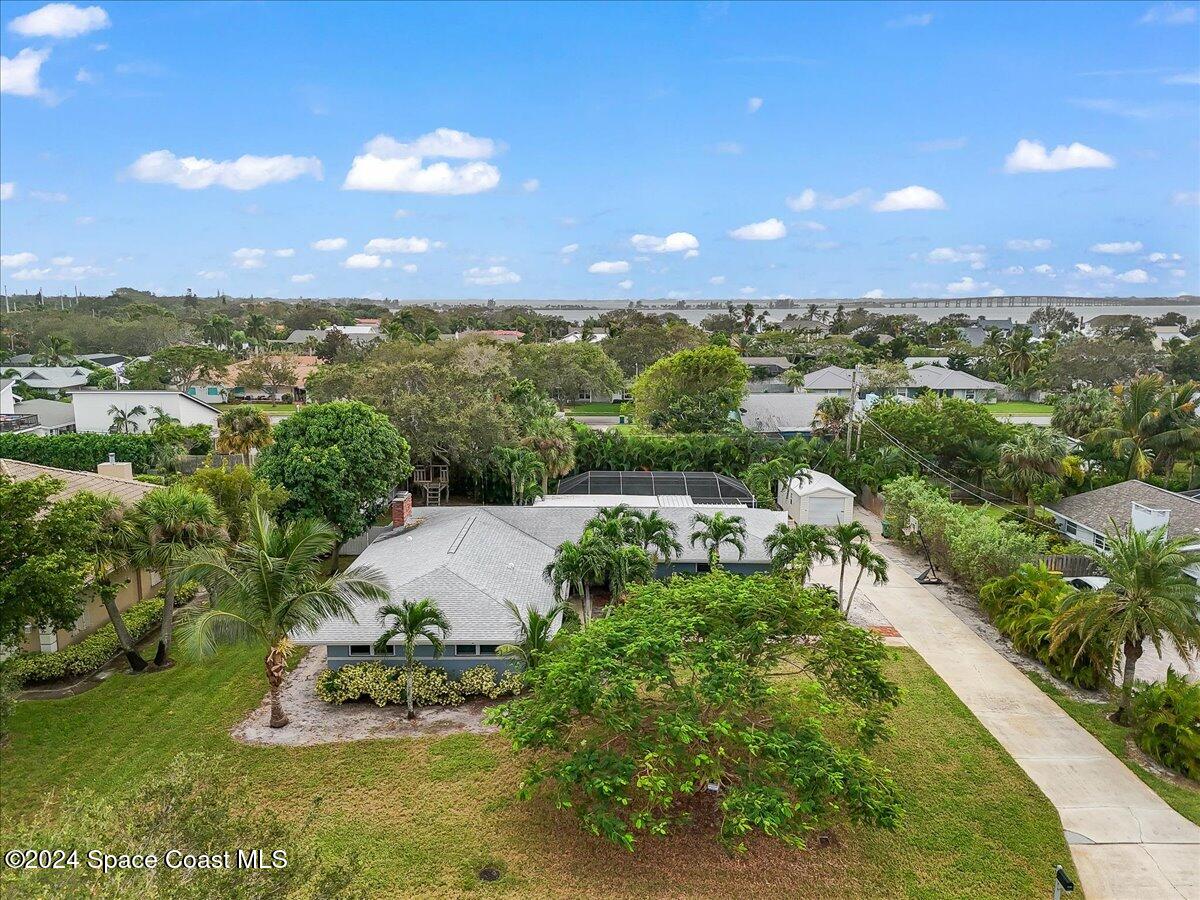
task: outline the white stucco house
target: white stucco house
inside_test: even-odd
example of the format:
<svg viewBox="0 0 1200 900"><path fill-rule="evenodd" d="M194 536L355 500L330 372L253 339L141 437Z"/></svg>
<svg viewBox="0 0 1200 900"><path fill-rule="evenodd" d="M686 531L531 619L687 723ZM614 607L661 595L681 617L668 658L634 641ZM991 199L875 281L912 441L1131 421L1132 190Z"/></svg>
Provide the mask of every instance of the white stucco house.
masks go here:
<svg viewBox="0 0 1200 900"><path fill-rule="evenodd" d="M796 477L780 489L777 499L780 506L795 522L827 526L833 526L851 521L854 517L854 493L828 474L813 470L807 470L807 478Z"/></svg>
<svg viewBox="0 0 1200 900"><path fill-rule="evenodd" d="M145 412L134 417L139 432L149 431L149 419L155 417L158 408L184 425L203 424L216 431L219 412L216 408L196 398L177 391L155 390L140 391L126 390L90 390L72 392L71 399L74 412L75 427L78 432L108 433L112 424L114 407L129 412L140 406Z"/></svg>

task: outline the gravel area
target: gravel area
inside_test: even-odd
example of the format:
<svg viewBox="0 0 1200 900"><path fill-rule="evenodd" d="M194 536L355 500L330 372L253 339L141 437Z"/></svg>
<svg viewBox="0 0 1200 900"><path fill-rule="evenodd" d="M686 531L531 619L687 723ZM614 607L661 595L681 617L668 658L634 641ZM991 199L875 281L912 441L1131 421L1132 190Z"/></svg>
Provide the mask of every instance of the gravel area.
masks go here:
<svg viewBox="0 0 1200 900"><path fill-rule="evenodd" d="M368 701L338 705L324 703L315 694L315 681L327 662L324 647L314 647L286 677L282 689L282 704L291 724L279 729L269 728L270 702L268 694L257 709L231 730L234 738L248 744L283 746L307 746L366 739L419 737L455 733L490 733L497 729L483 724L482 715L487 704L476 701L457 707L418 708L416 719L409 723L403 706L378 707Z"/></svg>

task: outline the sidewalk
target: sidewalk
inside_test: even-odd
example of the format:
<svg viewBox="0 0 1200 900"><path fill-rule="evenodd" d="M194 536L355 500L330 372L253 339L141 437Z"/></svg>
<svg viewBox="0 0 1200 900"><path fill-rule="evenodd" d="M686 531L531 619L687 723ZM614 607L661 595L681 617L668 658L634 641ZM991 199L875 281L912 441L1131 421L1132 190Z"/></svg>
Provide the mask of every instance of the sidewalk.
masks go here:
<svg viewBox="0 0 1200 900"><path fill-rule="evenodd" d="M1046 795L1059 812L1078 878L1090 900L1200 900L1200 829L1173 810L1045 694L916 581L897 561L889 559L889 584L877 587L866 582L859 589L950 687ZM836 587L837 573L831 566L820 566L812 579Z"/></svg>

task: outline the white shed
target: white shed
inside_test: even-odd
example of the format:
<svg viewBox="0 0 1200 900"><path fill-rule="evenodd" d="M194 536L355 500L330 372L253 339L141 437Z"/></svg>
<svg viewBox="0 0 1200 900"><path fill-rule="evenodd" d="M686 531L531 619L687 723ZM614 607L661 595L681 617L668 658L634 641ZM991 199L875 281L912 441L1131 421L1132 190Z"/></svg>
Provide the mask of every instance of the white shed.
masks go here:
<svg viewBox="0 0 1200 900"><path fill-rule="evenodd" d="M832 526L853 520L854 493L827 474L813 470L807 470L808 478L793 478L785 487L781 488L778 500L780 506L796 522Z"/></svg>

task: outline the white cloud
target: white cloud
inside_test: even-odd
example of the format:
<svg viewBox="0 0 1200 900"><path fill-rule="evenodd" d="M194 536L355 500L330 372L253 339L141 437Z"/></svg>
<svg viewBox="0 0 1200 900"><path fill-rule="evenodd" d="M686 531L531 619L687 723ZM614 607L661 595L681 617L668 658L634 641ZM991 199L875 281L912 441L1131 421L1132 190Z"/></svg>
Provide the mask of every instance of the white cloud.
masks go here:
<svg viewBox="0 0 1200 900"><path fill-rule="evenodd" d="M1130 254L1140 252L1143 248L1142 242L1138 241L1118 241L1116 242L1097 243L1090 246L1090 251L1094 253L1117 255Z"/></svg>
<svg viewBox="0 0 1200 900"><path fill-rule="evenodd" d="M62 192L52 192L37 190L32 190L28 195L33 199L47 203L65 203L69 201L69 196Z"/></svg>
<svg viewBox="0 0 1200 900"><path fill-rule="evenodd" d="M86 68L82 67L78 69L74 79L78 83L91 84L97 82L99 77Z"/></svg>
<svg viewBox="0 0 1200 900"><path fill-rule="evenodd" d="M626 261L622 260L620 261L599 261L592 264L588 267L588 272L595 274L622 274L627 273L630 269L630 264Z"/></svg>
<svg viewBox="0 0 1200 900"><path fill-rule="evenodd" d="M12 199L15 193L15 182L4 182L0 184L0 201L3 201Z"/></svg>
<svg viewBox="0 0 1200 900"><path fill-rule="evenodd" d="M709 277L709 283L715 286L723 285L726 280L726 276L721 275Z"/></svg>
<svg viewBox="0 0 1200 900"><path fill-rule="evenodd" d="M409 254L417 254L426 253L435 244L427 238L419 237L399 237L390 239L386 238L376 238L369 241L364 249L369 253L375 253L390 254L394 253Z"/></svg>
<svg viewBox="0 0 1200 900"><path fill-rule="evenodd" d="M1190 72L1178 73L1162 79L1162 83L1166 85L1176 85L1193 86L1200 85L1200 70Z"/></svg>
<svg viewBox="0 0 1200 900"><path fill-rule="evenodd" d="M130 177L142 182L170 184L185 190L197 190L218 186L240 191L255 189L268 184L286 182L307 175L319 180L324 179L321 161L315 157L300 157L289 155L266 157L244 155L234 160L217 161L194 157L177 157L167 149L144 154L127 169Z"/></svg>
<svg viewBox="0 0 1200 900"><path fill-rule="evenodd" d="M817 200L817 196L815 190L807 188L798 195L790 196L786 198L787 205L793 210L799 212L811 210L816 206Z"/></svg>
<svg viewBox="0 0 1200 900"><path fill-rule="evenodd" d="M240 248L231 254L237 262L238 267L244 269L259 269L265 266L264 258L266 254L266 250L261 248Z"/></svg>
<svg viewBox="0 0 1200 900"><path fill-rule="evenodd" d="M454 166L443 161L424 166L424 157L440 157L477 160L489 158L497 151L497 142L451 129L440 128L409 143L402 143L387 135L379 135L365 145L363 154L355 157L342 189L456 195L472 194L493 190L500 182L500 171L489 163L477 161Z"/></svg>
<svg viewBox="0 0 1200 900"><path fill-rule="evenodd" d="M625 279L620 281L617 286L624 290L628 290L633 287L634 283L631 279Z"/></svg>
<svg viewBox="0 0 1200 900"><path fill-rule="evenodd" d="M744 296L751 296L757 292L756 288L749 286L744 286L740 289L739 293Z"/></svg>
<svg viewBox="0 0 1200 900"><path fill-rule="evenodd" d="M922 13L918 14L911 14L887 21L887 27L892 28L926 27L931 24L934 18L933 13Z"/></svg>
<svg viewBox="0 0 1200 900"><path fill-rule="evenodd" d="M1076 263L1074 267L1077 273L1085 276L1097 278L1106 278L1112 276L1114 273L1110 267L1102 265L1094 266L1087 263Z"/></svg>
<svg viewBox="0 0 1200 900"><path fill-rule="evenodd" d="M469 284L481 286L491 286L520 283L521 279L520 275L503 266L492 266L488 267L476 267L466 270L463 274L464 280Z"/></svg>
<svg viewBox="0 0 1200 900"><path fill-rule="evenodd" d="M747 113L752 114L757 113L762 107L764 102L762 97L749 97L746 104Z"/></svg>
<svg viewBox="0 0 1200 900"><path fill-rule="evenodd" d="M978 282L968 274L959 280L946 285L945 289L948 293L955 294L982 294L993 287L987 282Z"/></svg>
<svg viewBox="0 0 1200 900"><path fill-rule="evenodd" d="M51 53L50 49L38 50L24 48L11 58L0 55L0 93L29 97L41 97L48 100L49 95L43 91L40 82L40 69Z"/></svg>
<svg viewBox="0 0 1200 900"><path fill-rule="evenodd" d="M392 261L375 254L361 253L356 253L347 258L342 264L345 268L354 269L363 269L390 268L392 265Z"/></svg>
<svg viewBox="0 0 1200 900"><path fill-rule="evenodd" d="M223 271L213 270L202 270L196 273L197 276L206 280L220 280L227 277Z"/></svg>
<svg viewBox="0 0 1200 900"><path fill-rule="evenodd" d="M1117 280L1127 283L1134 284L1145 284L1153 281L1154 279L1150 277L1146 271L1140 268L1136 268L1116 275Z"/></svg>
<svg viewBox="0 0 1200 900"><path fill-rule="evenodd" d="M580 244L576 243L572 243L564 246L559 250L563 254L572 254L576 252L580 249Z"/></svg>
<svg viewBox="0 0 1200 900"><path fill-rule="evenodd" d="M48 267L43 268L29 269L28 268L19 270L10 276L17 280L32 280L44 278L48 276L52 273L52 269Z"/></svg>
<svg viewBox="0 0 1200 900"><path fill-rule="evenodd" d="M820 201L821 207L828 210L840 210L850 208L858 205L865 201L870 195L870 190L863 188L841 197L826 198Z"/></svg>
<svg viewBox="0 0 1200 900"><path fill-rule="evenodd" d="M1179 191L1172 194L1172 203L1177 206L1200 206L1200 192Z"/></svg>
<svg viewBox="0 0 1200 900"><path fill-rule="evenodd" d="M536 178L531 178L522 182L522 189L525 191L530 193L538 191L540 188L540 180Z"/></svg>
<svg viewBox="0 0 1200 900"><path fill-rule="evenodd" d="M295 256L295 249L291 248L282 248L272 251L272 255L279 258L291 258Z"/></svg>
<svg viewBox="0 0 1200 900"><path fill-rule="evenodd" d="M1014 276L1023 275L1025 272L1024 267L1019 265L1007 266L1002 272L1007 275Z"/></svg>
<svg viewBox="0 0 1200 900"><path fill-rule="evenodd" d="M684 259L689 259L696 258L700 256L700 251L697 249L688 249L684 254Z"/></svg>
<svg viewBox="0 0 1200 900"><path fill-rule="evenodd" d="M347 245L347 240L343 237L329 238L316 240L310 244L311 248L320 251L335 251L344 249Z"/></svg>
<svg viewBox="0 0 1200 900"><path fill-rule="evenodd" d="M1154 252L1145 257L1146 261L1155 264L1166 267L1179 262L1182 260L1182 256L1177 253Z"/></svg>
<svg viewBox="0 0 1200 900"><path fill-rule="evenodd" d="M1011 239L1006 242L1007 249L1014 251L1028 252L1037 251L1039 252L1048 250L1052 248L1053 244L1051 240L1043 238L1035 239Z"/></svg>
<svg viewBox="0 0 1200 900"><path fill-rule="evenodd" d="M963 245L957 248L947 247L936 248L928 253L926 259L932 263L969 263L973 269L981 269L985 267L987 258L985 246L979 245Z"/></svg>
<svg viewBox="0 0 1200 900"><path fill-rule="evenodd" d="M955 138L949 138L935 139L916 143L917 151L928 153L958 150L963 149L968 145L968 138L964 137L959 137Z"/></svg>
<svg viewBox="0 0 1200 900"><path fill-rule="evenodd" d="M310 273L306 273L304 274L295 274L289 277L291 282L297 284L310 283L315 279L315 275Z"/></svg>
<svg viewBox="0 0 1200 900"><path fill-rule="evenodd" d="M1033 271L1039 274L1044 275L1053 276L1055 272L1054 268L1048 264L1039 264L1033 268Z"/></svg>
<svg viewBox="0 0 1200 900"><path fill-rule="evenodd" d="M95 221L95 217L91 216L80 216L75 219L75 225L85 226L93 224Z"/></svg>
<svg viewBox="0 0 1200 900"><path fill-rule="evenodd" d="M52 258L50 260L53 265L62 267L63 266L71 266L74 262L74 258L70 256L58 256Z"/></svg>
<svg viewBox="0 0 1200 900"><path fill-rule="evenodd" d="M99 6L79 7L69 3L56 2L14 19L9 23L9 29L15 33L28 37L72 38L94 31L110 27L111 23L105 10Z"/></svg>
<svg viewBox="0 0 1200 900"><path fill-rule="evenodd" d="M730 231L729 236L738 240L750 240L759 241L780 239L786 236L787 230L783 222L776 218L771 218L764 221L745 225Z"/></svg>
<svg viewBox="0 0 1200 900"><path fill-rule="evenodd" d="M915 210L945 210L947 206L943 198L937 192L919 185L912 185L907 187L885 193L882 199L872 205L872 209L876 212L891 212Z"/></svg>
<svg viewBox="0 0 1200 900"><path fill-rule="evenodd" d="M635 249L641 252L666 253L698 251L700 245L698 240L693 234L685 232L675 232L664 238L645 234L634 234L631 238L631 242Z"/></svg>
<svg viewBox="0 0 1200 900"><path fill-rule="evenodd" d="M1116 162L1111 156L1078 142L1067 145L1058 145L1048 152L1042 142L1020 139L1013 151L1005 158L1005 171L1011 174L1041 172L1054 172L1085 168L1115 168Z"/></svg>
<svg viewBox="0 0 1200 900"><path fill-rule="evenodd" d="M22 252L18 253L5 255L0 255L0 267L11 268L26 267L36 262L38 258L35 254L28 252Z"/></svg>
<svg viewBox="0 0 1200 900"><path fill-rule="evenodd" d="M411 274L418 272L418 266L414 263L407 263L399 266L400 270L406 273Z"/></svg>
<svg viewBox="0 0 1200 900"><path fill-rule="evenodd" d="M877 288L867 292L862 295L862 299L882 299L886 298L886 293L881 289Z"/></svg>
<svg viewBox="0 0 1200 900"><path fill-rule="evenodd" d="M396 210L393 216L397 220L401 219L406 218L412 215L411 211L402 208Z"/></svg>
<svg viewBox="0 0 1200 900"><path fill-rule="evenodd" d="M859 189L847 195L839 197L819 194L812 188L806 188L799 194L786 197L786 202L790 209L799 212L807 211L819 207L830 211L842 210L856 206L864 202L870 195L870 191L865 188Z"/></svg>
<svg viewBox="0 0 1200 900"><path fill-rule="evenodd" d="M1186 25L1195 22L1197 18L1197 11L1196 7L1168 1L1150 7L1138 21L1142 24L1165 25L1169 26Z"/></svg>
<svg viewBox="0 0 1200 900"><path fill-rule="evenodd" d="M827 230L827 226L819 222L809 220L797 222L797 226L805 230L817 232L823 232Z"/></svg>
<svg viewBox="0 0 1200 900"><path fill-rule="evenodd" d="M730 141L716 143L713 148L714 152L721 155L739 155L743 153L744 149L741 143Z"/></svg>

